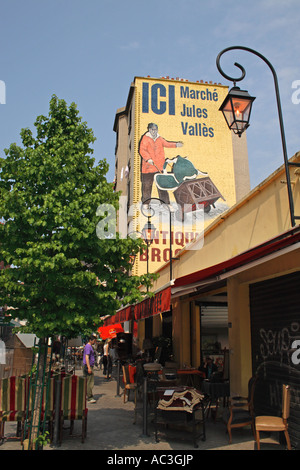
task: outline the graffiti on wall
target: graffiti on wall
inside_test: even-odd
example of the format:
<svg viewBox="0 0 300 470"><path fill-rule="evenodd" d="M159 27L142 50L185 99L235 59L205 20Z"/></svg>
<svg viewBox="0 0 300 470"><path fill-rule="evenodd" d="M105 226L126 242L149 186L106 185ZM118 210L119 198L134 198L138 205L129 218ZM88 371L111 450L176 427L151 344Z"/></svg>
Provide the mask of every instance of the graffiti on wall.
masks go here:
<svg viewBox="0 0 300 470"><path fill-rule="evenodd" d="M267 360L277 358L279 358L279 363L281 364L285 363L289 365L296 365L300 364L300 324L297 322L293 322L289 327L285 327L278 331L270 329L268 330L260 329L260 337L262 341L260 345L260 353L263 360Z"/></svg>
<svg viewBox="0 0 300 470"><path fill-rule="evenodd" d="M288 326L277 330L273 329L267 329L261 328L259 331L261 343L259 351L260 355L257 359L259 364L255 372L267 382L269 403L271 407L279 407L281 402L281 391L282 383L287 383L294 382L295 378L300 376L300 323L293 322ZM300 389L291 385L292 401L291 407L300 406Z"/></svg>

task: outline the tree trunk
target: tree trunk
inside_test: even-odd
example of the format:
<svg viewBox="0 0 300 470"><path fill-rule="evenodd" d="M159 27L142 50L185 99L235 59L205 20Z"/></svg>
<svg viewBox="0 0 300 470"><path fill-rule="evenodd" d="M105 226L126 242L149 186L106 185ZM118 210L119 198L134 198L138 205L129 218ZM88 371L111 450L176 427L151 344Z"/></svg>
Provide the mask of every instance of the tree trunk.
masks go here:
<svg viewBox="0 0 300 470"><path fill-rule="evenodd" d="M29 444L28 448L32 450L38 450L39 446L36 440L40 433L40 414L42 403L43 398L44 380L46 360L47 350L47 338L40 338L39 349L38 364L37 377L36 388L34 402L32 406L32 419L30 425L31 432L30 433ZM44 405L46 406L46 402Z"/></svg>

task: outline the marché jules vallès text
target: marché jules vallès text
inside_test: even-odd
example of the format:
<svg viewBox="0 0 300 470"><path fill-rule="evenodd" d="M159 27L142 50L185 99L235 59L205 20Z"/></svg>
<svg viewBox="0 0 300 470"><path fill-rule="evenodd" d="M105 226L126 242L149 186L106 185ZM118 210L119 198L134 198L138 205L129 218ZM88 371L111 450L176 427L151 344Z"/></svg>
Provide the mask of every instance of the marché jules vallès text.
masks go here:
<svg viewBox="0 0 300 470"><path fill-rule="evenodd" d="M207 88L199 90L188 86L180 85L180 99L185 100L189 100L188 104L183 101L180 111L180 117L184 118L181 122L181 130L183 135L214 138L214 128L207 126L204 120L208 118L208 112L206 108L201 106L202 101L218 102L219 98L216 89L211 91ZM176 114L175 97L175 85L165 85L156 83L151 86L145 81L142 88L142 113L149 113L150 109L154 113L158 115L162 115L166 113L171 116ZM192 123L186 119L190 118L203 120L201 122L197 121ZM191 100L195 100L195 103L191 105Z"/></svg>

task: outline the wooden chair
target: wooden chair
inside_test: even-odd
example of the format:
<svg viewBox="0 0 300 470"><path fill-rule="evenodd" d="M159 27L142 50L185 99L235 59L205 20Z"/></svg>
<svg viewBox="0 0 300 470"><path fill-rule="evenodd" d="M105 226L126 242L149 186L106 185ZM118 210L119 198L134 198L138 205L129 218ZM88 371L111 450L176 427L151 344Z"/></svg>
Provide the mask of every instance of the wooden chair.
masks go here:
<svg viewBox="0 0 300 470"><path fill-rule="evenodd" d="M129 400L130 391L133 390L134 392L134 419L133 424L137 423L136 422L137 408L137 395L138 385L136 381L132 383L131 381L130 383L129 365L124 365L122 366L123 376L124 386L123 399L125 404L126 395L128 400Z"/></svg>
<svg viewBox="0 0 300 470"><path fill-rule="evenodd" d="M84 444L87 428L87 416L88 410L86 406L86 402L87 382L85 377L73 375L71 376L65 376L62 381L61 411L60 412L60 444L62 441L62 436L63 424L65 420L70 420L70 435L73 435L74 421L77 420L82 420L82 425L81 440Z"/></svg>
<svg viewBox="0 0 300 470"><path fill-rule="evenodd" d="M51 443L53 439L54 418L55 408L55 381L53 377L49 379L49 383L44 384L42 403L40 414L41 423L45 420L48 424L50 438ZM26 379L26 402L27 410L26 415L29 422L32 418L32 415L34 404L33 405L34 395L34 386L30 386L30 379L28 376Z"/></svg>
<svg viewBox="0 0 300 470"><path fill-rule="evenodd" d="M248 385L248 397L233 397L229 398L228 408L224 414L223 418L227 424L227 430L229 437L229 443L233 442L232 441L232 429L244 427L251 426L254 437L255 439L255 423L254 408L253 403L255 387L258 377L254 376L249 380Z"/></svg>
<svg viewBox="0 0 300 470"><path fill-rule="evenodd" d="M134 399L135 405L136 403L136 398L137 388L137 384L135 380L132 384L132 382L130 382L129 365L123 365L122 368L123 372L124 390L123 396L124 402L125 404L126 399L126 395L128 400L131 389L132 391L133 389L135 398Z"/></svg>
<svg viewBox="0 0 300 470"><path fill-rule="evenodd" d="M273 432L277 431L284 432L287 444L288 450L291 450L291 445L288 430L288 425L287 421L289 417L290 407L290 387L287 385L283 385L282 390L282 417L272 416L257 416L255 420L256 438L257 445L257 449L260 450L260 432L262 431Z"/></svg>
<svg viewBox="0 0 300 470"><path fill-rule="evenodd" d="M5 422L17 422L17 428L16 437L7 439L17 439L22 441L23 431L25 419L26 401L26 388L25 379L20 377L12 376L8 378L3 378L0 382L0 439L5 440L4 426L5 428Z"/></svg>

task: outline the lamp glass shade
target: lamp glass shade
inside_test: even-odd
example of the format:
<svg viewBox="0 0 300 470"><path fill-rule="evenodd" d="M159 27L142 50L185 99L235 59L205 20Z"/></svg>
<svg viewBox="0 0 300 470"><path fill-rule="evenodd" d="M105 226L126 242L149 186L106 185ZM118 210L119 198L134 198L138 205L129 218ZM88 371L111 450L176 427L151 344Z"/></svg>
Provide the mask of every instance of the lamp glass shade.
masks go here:
<svg viewBox="0 0 300 470"><path fill-rule="evenodd" d="M231 130L240 137L245 130L249 127L249 123L252 106L252 104L256 97L251 97L247 91L242 90L238 87L233 87L229 92L224 101L219 109L223 114L230 130Z"/></svg>
<svg viewBox="0 0 300 470"><path fill-rule="evenodd" d="M147 244L151 244L153 241L155 237L156 228L155 227L153 224L152 225L149 219L142 230L143 237L145 241Z"/></svg>

